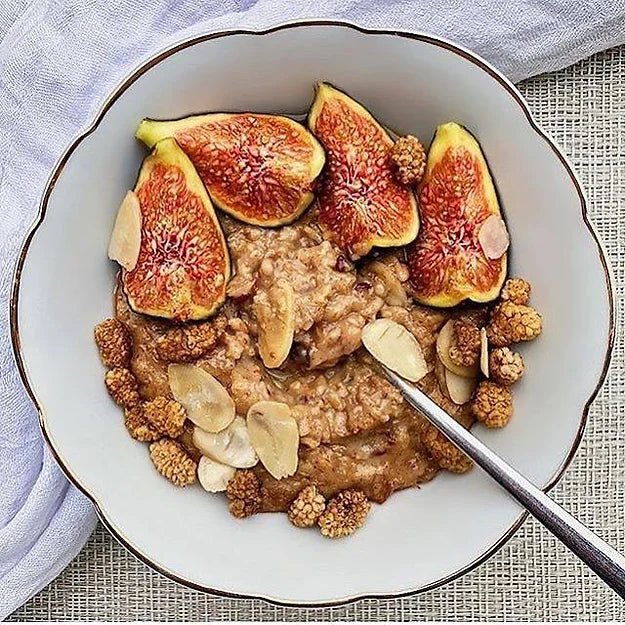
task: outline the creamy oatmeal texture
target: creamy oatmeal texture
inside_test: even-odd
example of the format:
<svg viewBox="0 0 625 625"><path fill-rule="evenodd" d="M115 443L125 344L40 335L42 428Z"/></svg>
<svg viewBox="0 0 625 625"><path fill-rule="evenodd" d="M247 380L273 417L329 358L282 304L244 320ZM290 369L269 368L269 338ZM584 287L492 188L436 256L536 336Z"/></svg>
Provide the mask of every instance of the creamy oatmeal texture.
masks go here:
<svg viewBox="0 0 625 625"><path fill-rule="evenodd" d="M177 487L197 482L210 493L225 491L232 516L243 518L259 512L285 511L294 527L317 527L323 536L346 537L363 525L373 502L383 503L392 493L432 479L440 469L463 474L473 466L468 458L405 402L379 369L379 361L415 384L467 429L477 420L488 427L505 427L513 413L511 386L524 374L524 360L510 346L539 336L543 319L529 304L530 284L519 278L506 281L508 236L490 172L477 140L466 127L452 121L439 125L427 152L416 136L392 137L364 105L328 83L318 83L305 124L281 116L255 113L213 113L174 120L142 120L135 135L151 152L143 161L135 187L119 210L109 248L122 270L114 300L115 317L96 325L95 338L106 371L105 387L124 412L124 425L134 440L147 443L154 468Z"/></svg>
<svg viewBox="0 0 625 625"><path fill-rule="evenodd" d="M418 385L467 427L473 423L468 406L457 406L444 396L433 373L437 332L452 314L410 304L407 308L386 303L397 301L397 284L389 285L365 264L357 270L309 219L276 230L244 225L227 218L225 228L235 274L228 288L231 300L216 317L198 325L220 330L208 353L194 361L224 384L234 401L238 414L245 415L254 402L270 399L288 404L298 425L302 444L297 472L291 477L276 480L259 464L253 470L262 482L262 511L286 510L301 489L312 481L327 498L345 489L361 489L372 501L383 502L392 492L431 479L440 468L424 441L425 421L403 401L399 393L375 369L372 359L361 346L360 335L365 324L377 316L389 318L405 326L417 338L431 371ZM253 313L255 299L261 297L277 280L288 280L296 294L296 324L294 342L289 358L280 369L267 370L255 350L258 323ZM116 295L116 316L130 327L133 343L131 367L144 397L171 396L167 376L167 360L159 356L158 344L180 330L168 323L132 313L120 288ZM400 285L406 280L408 272L396 256L374 260L383 264Z"/></svg>

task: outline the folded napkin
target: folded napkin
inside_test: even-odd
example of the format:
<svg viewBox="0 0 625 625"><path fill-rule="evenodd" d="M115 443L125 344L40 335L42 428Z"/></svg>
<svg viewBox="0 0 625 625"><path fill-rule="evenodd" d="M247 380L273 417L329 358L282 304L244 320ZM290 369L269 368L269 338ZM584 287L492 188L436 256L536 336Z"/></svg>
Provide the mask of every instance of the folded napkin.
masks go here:
<svg viewBox="0 0 625 625"><path fill-rule="evenodd" d="M625 41L625 0L507 0L388 0L384 2L373 0L204 0L153 0L149 2L94 0L32 0L0 44L0 257L5 260L0 269L0 324L0 386L1 392L0 449L0 619L5 617L57 575L81 548L96 523L91 503L66 481L41 438L35 412L23 390L13 363L8 330L8 301L13 265L24 233L37 212L38 201L51 168L71 140L94 115L105 96L134 65L150 53L191 34L235 27L261 28L294 18L319 17L350 20L370 27L429 31L459 42L481 54L514 79L563 67L595 52ZM12 8L0 6L0 25L10 19Z"/></svg>

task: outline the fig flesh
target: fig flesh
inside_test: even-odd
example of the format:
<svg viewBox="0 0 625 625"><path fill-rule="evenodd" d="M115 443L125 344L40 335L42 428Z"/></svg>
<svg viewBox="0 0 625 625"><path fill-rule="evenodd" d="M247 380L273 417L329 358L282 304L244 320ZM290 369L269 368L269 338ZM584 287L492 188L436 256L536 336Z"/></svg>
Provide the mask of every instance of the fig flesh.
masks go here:
<svg viewBox="0 0 625 625"><path fill-rule="evenodd" d="M144 160L135 189L141 212L141 241L137 263L132 271L124 270L122 274L122 285L130 306L135 312L182 321L202 319L212 315L225 300L227 283L230 276L230 263L224 236L208 195L191 162L171 138L158 143L151 154Z"/></svg>
<svg viewBox="0 0 625 625"><path fill-rule="evenodd" d="M314 184L325 163L324 151L313 135L300 123L284 116L245 113L237 114L215 113L172 121L142 120L135 136L149 147L164 138L173 137L195 166L213 201L218 208L247 223L263 226L276 226L290 223L299 217L314 199Z"/></svg>
<svg viewBox="0 0 625 625"><path fill-rule="evenodd" d="M429 151L426 171L419 188L419 201L422 227L416 241L409 246L407 255L413 295L419 303L437 307L452 307L463 301L486 302L494 300L500 293L507 271L507 245L500 248L501 254L496 258L490 258L483 249L480 232L483 225L502 220L500 208L494 184L486 160L477 141L464 127L451 122L439 126Z"/></svg>
<svg viewBox="0 0 625 625"><path fill-rule="evenodd" d="M363 106L339 90L326 83L317 86L316 96L309 113L308 126L326 149L327 164L318 195L320 219L333 234L340 246L353 258L364 256L375 246L382 247L401 246L414 240L419 230L419 220L416 201L413 191L396 180L390 153L394 142L387 132Z"/></svg>

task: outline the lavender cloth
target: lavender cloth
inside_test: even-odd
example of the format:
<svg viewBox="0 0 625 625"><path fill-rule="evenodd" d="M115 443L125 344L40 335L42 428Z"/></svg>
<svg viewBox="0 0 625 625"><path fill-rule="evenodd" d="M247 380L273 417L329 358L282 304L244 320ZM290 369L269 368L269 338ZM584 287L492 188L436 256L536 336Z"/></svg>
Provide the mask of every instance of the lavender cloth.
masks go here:
<svg viewBox="0 0 625 625"><path fill-rule="evenodd" d="M26 229L35 216L42 189L52 166L69 142L93 116L105 96L129 69L150 52L191 34L235 27L261 28L294 18L347 19L370 27L429 31L459 42L481 54L515 80L549 70L559 69L595 52L625 42L625 0L510 0L504 3L497 0L322 0L308 2L301 0L154 0L150 2L94 0L33 0L0 44L0 257L4 259L0 272L1 323L0 380L2 414L0 425L0 619L5 617L55 577L78 552L96 524L92 505L66 481L41 438L35 413L19 382L11 352L8 327L8 299L14 260ZM0 7L0 25L15 15L15 7Z"/></svg>

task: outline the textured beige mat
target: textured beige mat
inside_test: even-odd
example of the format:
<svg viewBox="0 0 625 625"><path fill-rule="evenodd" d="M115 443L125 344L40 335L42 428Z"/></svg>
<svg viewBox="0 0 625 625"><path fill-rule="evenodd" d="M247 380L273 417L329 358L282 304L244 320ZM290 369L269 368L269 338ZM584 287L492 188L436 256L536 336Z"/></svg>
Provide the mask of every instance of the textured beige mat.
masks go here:
<svg viewBox="0 0 625 625"><path fill-rule="evenodd" d="M393 601L366 600L344 608L299 611L270 606L262 602L217 599L184 588L159 576L123 550L100 526L81 553L53 583L11 616L17 620L303 620L548 620L625 620L625 603L603 585L534 521L529 521L495 557L465 577L442 588L416 597ZM605 243L613 264L618 302L616 347L610 375L590 414L588 429L575 460L554 493L555 498L616 546L625 552L625 363L623 341L625 286L625 46L596 56L567 70L527 81L520 86L540 124L557 140L578 170L589 194L591 217Z"/></svg>

